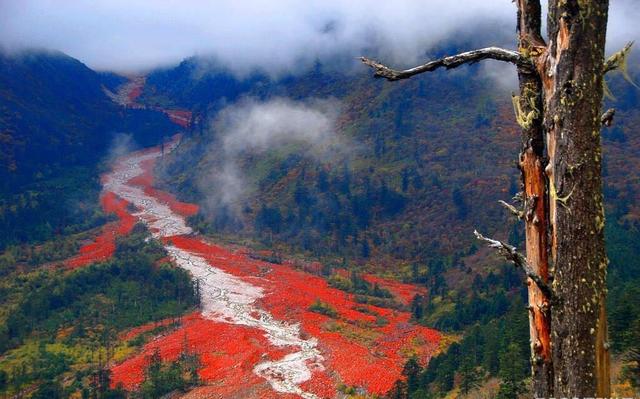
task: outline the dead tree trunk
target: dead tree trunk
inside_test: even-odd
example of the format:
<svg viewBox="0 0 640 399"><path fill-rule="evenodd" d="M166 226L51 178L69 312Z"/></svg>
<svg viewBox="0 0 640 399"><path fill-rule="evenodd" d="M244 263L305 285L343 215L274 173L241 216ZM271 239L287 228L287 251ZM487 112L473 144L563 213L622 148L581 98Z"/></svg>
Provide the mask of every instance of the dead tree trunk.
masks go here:
<svg viewBox="0 0 640 399"><path fill-rule="evenodd" d="M518 66L520 94L514 101L517 120L522 129L522 147L519 164L522 176L523 190L522 198L524 205L523 217L525 225L526 259L534 272L547 284L549 274L547 230L548 226L548 199L546 193L546 178L544 174L544 148L542 82L539 74ZM551 397L553 392L553 370L550 333L551 329L550 300L529 277L528 282L528 293L532 375L532 390L535 397ZM518 46L521 53L536 56L543 53L546 46L541 36L541 9L538 1L518 0Z"/></svg>
<svg viewBox="0 0 640 399"><path fill-rule="evenodd" d="M604 68L604 52L608 10L608 0L577 1L553 0L549 2L548 28L549 32L549 46L547 52L539 58L538 66L544 87L544 126L547 138L549 163L546 169L549 182L549 197L551 252L554 278L553 287L557 300L552 312L553 363L555 370L554 394L558 396L601 397L610 396L606 331L607 327L605 306L607 261L604 238L604 214L601 173L601 156L600 131Z"/></svg>
<svg viewBox="0 0 640 399"><path fill-rule="evenodd" d="M605 307L607 262L604 238L604 214L601 172L600 124L611 123L613 109L601 117L604 74L622 64L631 44L604 62L604 51L609 0L549 0L548 25L548 44L541 38L541 9L539 0L516 0L518 11L518 52L492 47L471 51L429 62L407 70L395 70L364 57L362 61L375 70L375 76L395 81L440 68L452 68L486 59L493 59L516 64L519 78L520 95L513 98L517 121L522 129L522 148L519 159L523 185L523 210L503 202L505 206L525 222L526 240L526 257L518 254L513 246L475 234L526 272L528 284L533 386L532 393L537 397L608 397L610 393L606 311Z"/></svg>

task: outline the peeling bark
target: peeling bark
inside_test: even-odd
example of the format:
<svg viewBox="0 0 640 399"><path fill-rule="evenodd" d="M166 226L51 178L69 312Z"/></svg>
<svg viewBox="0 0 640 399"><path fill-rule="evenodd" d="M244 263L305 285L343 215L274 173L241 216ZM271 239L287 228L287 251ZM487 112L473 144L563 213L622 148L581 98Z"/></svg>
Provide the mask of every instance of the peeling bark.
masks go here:
<svg viewBox="0 0 640 399"><path fill-rule="evenodd" d="M559 301L552 310L552 353L555 372L554 381L554 396L610 397L607 347L606 342L606 271L608 262L606 258L604 236L604 214L601 173L601 145L600 141L601 107L603 92L604 50L608 9L608 0L552 0L549 4L549 29L550 45L541 74L549 82L545 86L544 124L547 136L549 163L547 170L549 180L550 226L552 237L551 253L554 270L553 290Z"/></svg>
<svg viewBox="0 0 640 399"><path fill-rule="evenodd" d="M525 188L526 196L530 201L531 207L526 213L525 221L526 245L527 260L533 270L546 284L549 280L549 274L547 232L547 218L546 207L547 201L545 189L546 184L541 156L534 153L533 148L527 148L521 156L521 165ZM538 397L552 397L553 368L551 354L550 324L551 316L550 298L534 284L528 284L530 331L533 385L534 395Z"/></svg>
<svg viewBox="0 0 640 399"><path fill-rule="evenodd" d="M521 124L522 150L520 156L520 167L523 185L523 198L525 206L525 244L527 261L536 275L547 284L549 280L548 245L547 231L548 223L548 202L544 169L544 154L542 82L539 75L518 67L520 94L520 106L523 111L531 113L534 117L529 125ZM553 369L550 333L551 309L549 296L540 290L539 286L529 281L528 287L529 317L531 353L532 390L535 397L553 397ZM539 0L518 0L518 46L521 52L534 59L546 53L546 45L541 36L541 8Z"/></svg>
<svg viewBox="0 0 640 399"><path fill-rule="evenodd" d="M363 62L375 70L375 75L392 81L403 79L442 67L451 68L489 58L510 62L517 66L520 86L520 94L513 97L516 119L522 130L522 148L519 161L522 176L524 209L520 211L508 204L502 203L512 214L525 221L526 243L526 258L516 252L516 247L475 234L524 270L528 278L533 391L534 397L609 397L610 391L606 307L606 277L608 261L605 253L604 228L605 224L602 189L600 127L611 125L615 111L601 112L605 72L617 69L624 71L624 63L632 42L605 61L604 52L608 14L608 0L548 0L548 46L541 36L541 8L539 0L515 0L518 8L518 52L494 48L482 49L436 60L407 70L396 70L363 57Z"/></svg>

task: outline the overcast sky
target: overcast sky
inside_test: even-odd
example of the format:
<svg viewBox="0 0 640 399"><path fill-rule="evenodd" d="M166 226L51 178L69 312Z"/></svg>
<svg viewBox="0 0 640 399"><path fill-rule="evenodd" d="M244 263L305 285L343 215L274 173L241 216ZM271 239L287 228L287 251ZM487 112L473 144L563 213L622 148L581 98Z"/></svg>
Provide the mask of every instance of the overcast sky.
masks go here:
<svg viewBox="0 0 640 399"><path fill-rule="evenodd" d="M225 65L241 73L260 66L270 71L287 71L297 64L336 54L359 56L375 46L386 61L413 63L423 58L425 51L455 35L462 37L473 35L483 45L513 45L515 38L515 5L509 0L214 0L207 1L184 0L0 0L0 47L10 51L33 47L59 50L79 59L96 69L132 72L174 64L191 55L214 56ZM619 47L627 40L640 39L640 0L612 0L609 36L611 49Z"/></svg>

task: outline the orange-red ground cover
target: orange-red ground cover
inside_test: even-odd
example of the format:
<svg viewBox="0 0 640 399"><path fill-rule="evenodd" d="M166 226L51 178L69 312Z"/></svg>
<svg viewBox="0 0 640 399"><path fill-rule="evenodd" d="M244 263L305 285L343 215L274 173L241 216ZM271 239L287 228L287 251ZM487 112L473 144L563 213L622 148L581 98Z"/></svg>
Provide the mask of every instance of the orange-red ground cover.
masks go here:
<svg viewBox="0 0 640 399"><path fill-rule="evenodd" d="M409 284L405 284L394 280L385 279L371 274L365 274L363 277L366 281L372 284L377 283L381 287L385 288L391 292L397 300L405 304L410 304L414 297L418 294L424 295L426 292L425 288Z"/></svg>
<svg viewBox="0 0 640 399"><path fill-rule="evenodd" d="M416 355L425 363L437 347L440 337L437 331L409 323L409 313L355 303L353 295L329 287L324 279L295 269L290 264L276 265L253 259L241 251L233 251L221 246L207 243L193 237L175 236L165 240L180 248L202 256L214 267L247 280L252 284L262 286L266 294L257 305L280 320L300 323L303 336L313 336L319 340L319 348L324 358L325 373L319 370L313 372L313 378L303 384L302 388L323 397L333 397L338 383L365 388L369 393L385 394L400 376L404 363L409 356ZM249 336L245 327L209 322L211 327L234 338L233 330L238 329L239 342L234 339L212 341L210 345L222 354L234 354L238 345L244 349L246 358L204 356L202 378L208 384L224 387L226 394L238 394L236 384L242 382L244 390L251 381L256 382L252 369L264 353L274 353L260 331L256 330L251 337L260 340L257 346L247 345L241 341ZM125 368L129 379L120 382L141 380L145 356L156 347L171 347L172 337L159 339L146 346L143 352L119 366ZM309 307L318 299L332 306L340 316L336 319L310 311ZM236 372L243 368L243 376L208 372L214 367L233 367ZM394 281L393 287L409 292L411 287ZM283 354L294 352L296 348L280 348L280 358ZM243 363L238 361L249 358L257 361ZM191 327L186 325L179 331L189 331ZM114 374L114 382L119 382L118 374ZM379 280L380 285L387 285L387 281Z"/></svg>
<svg viewBox="0 0 640 399"><path fill-rule="evenodd" d="M362 278L371 284L377 284L382 288L384 288L391 292L394 297L397 301L406 305L410 304L415 296L416 295L422 295L426 294L426 288L410 284L406 284L395 280L387 279L371 274L363 274ZM334 272L342 277L349 278L350 274L346 269L334 269Z"/></svg>
<svg viewBox="0 0 640 399"><path fill-rule="evenodd" d="M145 77L135 77L126 84L121 87L120 92L124 99L124 105L134 108L147 108L146 105L138 103L137 101L143 91L146 81ZM158 107L151 107L151 108L166 114L172 122L184 128L188 128L191 122L192 112L187 110L175 109L166 109Z"/></svg>
<svg viewBox="0 0 640 399"><path fill-rule="evenodd" d="M119 220L114 222L109 223L103 227L100 235L91 243L87 244L80 248L78 255L66 261L67 267L72 268L82 267L95 262L104 261L111 257L115 251L115 242L117 237L128 234L136 223L136 218L127 211L128 202L118 197L113 192L108 192L101 196L101 203L104 211L108 214L115 214Z"/></svg>
<svg viewBox="0 0 640 399"><path fill-rule="evenodd" d="M196 214L199 208L197 204L192 204L179 201L173 194L157 189L153 187L154 182L153 169L155 165L155 159L150 159L140 163L140 165L144 172L128 181L129 184L140 186L144 189L145 194L155 198L161 202L167 204L173 212L185 217L188 217Z"/></svg>
<svg viewBox="0 0 640 399"><path fill-rule="evenodd" d="M124 341L128 341L133 339L137 337L141 334L151 331L159 327L164 327L168 326L181 324L183 318L168 318L170 319L165 319L148 323L140 326L135 327L119 335L119 339Z"/></svg>
<svg viewBox="0 0 640 399"><path fill-rule="evenodd" d="M118 236L122 236L129 233L137 221L136 217L132 216L127 210L129 203L111 192L106 192L100 198L102 207L105 213L114 214L119 218L117 222L109 223L103 227L100 235L92 242L81 247L78 255L66 261L67 268L75 268L85 266L92 263L109 259L115 251L115 241ZM166 203L172 211L185 217L192 216L198 212L198 205L182 202L176 199L174 195L154 188L153 170L155 163L154 158L141 163L144 173L131 179L129 183L142 187L147 195L157 198L161 202ZM140 152L156 151L155 147ZM180 137L175 135L172 140L176 140Z"/></svg>
<svg viewBox="0 0 640 399"><path fill-rule="evenodd" d="M312 367L312 378L300 385L302 389L323 398L335 397L338 384L361 387L371 393L382 394L387 392L401 375L402 368L407 358L415 354L422 362L427 362L438 346L440 335L437 331L409 323L410 313L356 303L353 295L329 287L326 280L316 275L295 268L292 263L274 264L251 258L247 250L230 248L205 242L193 236L163 237L164 242L203 257L211 265L263 289L264 295L255 305L282 321L300 324L302 338L317 338L324 369ZM285 398L294 396L275 393L266 380L253 373L254 367L262 361L280 359L299 350L294 347L277 347L258 329L206 319L200 314L195 313L182 318L180 326L155 338L133 356L112 367L112 384L123 384L126 389L133 389L144 379L144 370L152 353L157 349L165 361L175 360L183 350L199 353L202 363L199 373L206 386L198 388L192 393L193 397ZM107 224L96 241L83 247L78 256L68 261L69 267L76 267L110 257L115 249L115 237L130 232L137 219L127 211L127 202L108 192L100 198L105 212L117 214L119 221ZM153 188L153 160L142 163L144 173L128 182L143 188L146 194L165 202L177 214L188 216L198 212L198 206L177 201L173 195ZM388 289L403 303L408 303L420 290L413 286L366 275L365 279ZM318 300L330 305L338 313L335 318L309 311L310 306ZM120 338L128 340L159 325L171 324L170 320L134 328Z"/></svg>
<svg viewBox="0 0 640 399"><path fill-rule="evenodd" d="M266 309L276 316L289 320L300 320L303 331L319 339L319 346L325 357L325 366L339 375L338 380L346 385L364 387L368 392L380 394L386 393L400 376L405 360L412 354L416 354L423 362L427 362L439 341L439 334L434 330L409 324L409 314L372 306L355 303L354 296L329 287L324 279L291 269L290 267L274 265L272 272L268 275L270 290L263 300ZM329 317L308 311L309 307L317 298L336 309L340 317L338 321L333 321Z"/></svg>
<svg viewBox="0 0 640 399"><path fill-rule="evenodd" d="M127 100L128 98L129 103L134 104L139 96L140 96L142 92L143 84L137 84L131 88L127 95Z"/></svg>
<svg viewBox="0 0 640 399"><path fill-rule="evenodd" d="M263 336L262 332L253 328L208 320L196 313L183 317L181 327L146 344L139 354L112 368L112 381L114 385L121 384L128 390L134 389L144 378L143 371L148 364L151 356L157 349L164 361L175 361L183 351L199 354L202 365L199 371L200 378L211 386L209 392L215 391L217 397L226 397L236 395L243 390L253 387L263 389L268 386L266 381L252 372L253 367L262 360L279 359L289 351L275 347Z"/></svg>

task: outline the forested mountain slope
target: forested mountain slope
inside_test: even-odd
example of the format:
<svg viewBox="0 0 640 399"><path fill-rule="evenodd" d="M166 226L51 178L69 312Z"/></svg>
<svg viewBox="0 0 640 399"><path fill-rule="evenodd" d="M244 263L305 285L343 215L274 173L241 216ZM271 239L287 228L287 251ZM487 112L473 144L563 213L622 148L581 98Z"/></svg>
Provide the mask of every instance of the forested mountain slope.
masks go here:
<svg viewBox="0 0 640 399"><path fill-rule="evenodd" d="M426 389L444 392L454 389L462 373L495 376L504 379L505 372L518 382L527 377L527 363L515 364L517 354L529 352L525 316L521 309L523 289L517 273L474 243L473 228L520 245L523 239L521 229L496 202L509 199L519 191L519 171L514 167L520 144L509 91L499 79L488 77L478 65L451 73L435 73L392 84L373 79L366 70L353 69L346 73L321 64L304 73L277 78L256 74L242 78L202 60L188 59L175 68L151 73L142 96L145 102L164 104L173 97L179 105L195 110L199 124L164 166L165 184L203 207L192 223L201 230L216 234L249 237L270 246L283 246L325 259L337 258L334 266L364 267L427 286L431 296L413 303L415 318L441 329L459 331L475 325L467 337L425 371L415 368L413 386L399 389L412 392ZM640 213L640 109L638 88L618 76L612 76L607 84L614 98L608 98L606 106L617 108L615 126L603 130L605 190L608 219L607 235L610 260L609 299L612 344L617 354L639 345L640 310L628 300L639 288L640 260L633 254L640 245L639 219ZM303 143L292 143L262 152L248 147L234 153L234 162L242 174L243 193L224 207L216 203L216 192L226 188L213 178L226 156L224 146L227 135L219 113L247 103L267 103L284 98L307 105L319 98L339 101L336 136L345 149L316 158ZM629 62L632 80L639 81L637 58ZM511 332L496 340L496 332L506 325L514 326ZM473 348L475 356L460 356Z"/></svg>
<svg viewBox="0 0 640 399"><path fill-rule="evenodd" d="M141 145L153 144L172 127L168 119L159 112L125 109L113 103L107 96L104 89L113 89L127 79L111 74L99 74L78 61L61 53L31 51L9 55L0 53L0 230L4 232L0 238L0 249L7 244L46 239L66 228L68 232L76 224L87 227L99 222L93 212L97 203L98 186L96 165L107 153L117 135L132 134L133 141Z"/></svg>
<svg viewBox="0 0 640 399"><path fill-rule="evenodd" d="M303 102L313 98L336 98L341 102L336 134L352 146L348 150L319 161L308 157L297 146L258 154L240 153L242 168L249 176L248 194L240 200L246 211L229 228L261 233L262 228L255 223L263 207L281 214L270 230L284 240L304 248L322 252L323 247L358 258L366 241L376 256L385 255L422 262L434 257L455 254L460 258L469 250L474 227L518 239L505 214L496 204L497 199L509 200L519 189L518 172L514 164L520 140L508 90L474 66L453 74L438 73L391 85L371 78L367 71L341 73L317 63L315 68L304 74L274 79L258 74L239 79L226 70L208 70L197 59L189 59L174 69L155 72L149 76L142 99L152 102L175 98L179 105L200 111L200 129L182 148L168 172L182 187L183 194L204 200L206 193L199 182L215 162L217 146L207 146L225 134L215 123L217 112L240 98L252 97L262 101L283 97ZM637 88L615 77L610 85L617 99L609 101L618 111L615 126L602 132L608 154L605 170L610 213L629 223L638 217L637 168L631 167L639 162L637 129L639 125ZM219 208L203 215L220 229L229 223Z"/></svg>
<svg viewBox="0 0 640 399"><path fill-rule="evenodd" d="M98 209L99 177L119 135L124 132L139 146L151 145L179 129L160 112L151 109L184 108L194 111L194 123L175 150L158 160L155 184L200 207L189 223L200 232L267 250L251 254L269 262L281 263L283 254L323 261L317 272L329 286L383 306L399 306L361 277L365 271L426 287L401 309L412 312L411 323L420 323L444 332L443 347L450 346L425 368L411 359L391 397L428 397L456 390L463 392L500 378L501 388L521 392L527 375L528 336L521 275L473 241L473 228L516 244L522 241L521 229L496 202L509 199L519 191L519 173L514 164L519 148L519 129L514 120L508 81L486 75L484 66L475 65L452 73L436 73L393 84L373 79L365 69L340 59L287 76L237 75L209 61L189 58L176 67L150 73L135 110L117 105L105 94L126 81L117 75L96 73L70 57L49 52L0 57L0 247L64 236L102 224L106 218ZM32 354L31 346L71 323L64 312L70 307L91 328L95 322L81 309L101 305L103 288L108 290L107 302L133 298L107 321L118 332L143 322L188 311L196 300L188 288L176 307L164 289L154 293L156 304L139 313L139 295L167 271L146 278L138 273L131 286L128 267L156 270L164 255L154 249L146 259L135 258L150 245L138 226L129 239L118 241L114 260L73 273L46 274L49 250L53 245L56 261L76 254L74 247L50 240L45 248L4 251L0 271L5 277L6 314L0 314L2 346L20 357L16 364L32 363L31 356L46 359L26 373L5 362L14 387L25 388L45 379L56 359L45 358L51 347ZM612 346L617 357L640 345L640 310L635 299L640 291L640 225L640 154L638 89L616 75L607 84L614 97L606 105L617 109L614 127L603 130L610 266L609 314ZM253 125L255 136L241 138L227 122L255 118L254 109L270 116ZM75 295L58 309L56 283L68 290L87 276L87 298ZM319 114L335 125L327 136L315 137L317 132ZM186 275L174 272L167 281L184 286ZM31 282L42 284L32 304L28 293ZM102 283L92 280L106 268L113 278ZM636 60L631 62L631 78L640 82ZM303 141L277 135L281 125L286 135L301 134ZM271 142L260 135L267 130L278 140ZM29 261L28 268L23 260L12 259L14 251ZM74 331L68 342L85 339ZM127 290L126 297L109 294Z"/></svg>
<svg viewBox="0 0 640 399"><path fill-rule="evenodd" d="M517 149L517 135L514 123L510 122L511 110L509 103L491 88L491 82L475 77L477 68L452 78L442 74L429 79L415 79L393 87L372 79L367 73L338 74L317 64L316 68L303 75L286 77L275 81L260 75L237 81L229 74L211 74L195 80L174 77L176 70L149 76L146 94L160 96L163 78L171 84L166 90L174 95L176 82L181 82L191 101L180 104L206 110L205 118L214 119L216 111L239 98L254 97L264 101L282 97L300 101L331 98L339 99L341 110L337 123L337 135L343 138L349 148L320 161L304 156L304 150L296 146L256 155L243 153L239 160L253 185L248 188L245 213L232 224L220 208L204 215L218 227L233 230L239 227L246 231L272 230L277 236L306 249L322 253L331 251L357 258L368 245L377 256L388 255L406 259L425 260L432 256L466 252L470 246L472 226L488 226L492 221L504 220L502 210L484 205L515 193L516 179L509 154ZM170 174L183 172L184 189L197 195L198 183L217 156L203 150L203 143L216 142L224 132L208 129L208 122L203 122L207 127L202 134L196 134L177 157ZM261 228L253 222L270 213L281 214ZM193 77L191 69L183 63L178 69ZM196 164L198 173L184 173Z"/></svg>

